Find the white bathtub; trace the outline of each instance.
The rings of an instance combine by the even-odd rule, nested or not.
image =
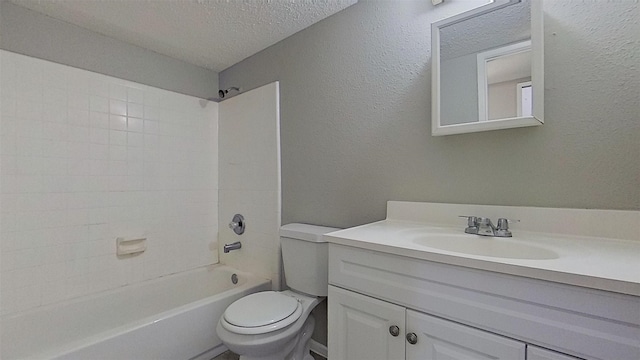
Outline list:
[[[189,359],[208,360],[225,350],[215,331],[217,321],[229,304],[246,294],[270,289],[270,281],[237,271],[227,266],[213,265],[82,298],[2,318],[0,322],[0,360],[44,359],[67,360],[129,360],[158,359],[185,360]],[[240,280],[237,285],[232,284],[231,277],[235,272]]]

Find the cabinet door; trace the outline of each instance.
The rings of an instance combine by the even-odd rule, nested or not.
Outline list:
[[[328,358],[332,360],[403,360],[405,356],[405,344],[404,340],[405,322],[405,308],[400,306],[389,303],[329,285],[328,300]],[[398,332],[394,337],[389,329],[396,325]]]
[[[530,360],[579,360],[579,359],[571,356],[556,352],[541,348],[530,345],[527,345],[527,359]]]
[[[407,334],[415,333],[417,342],[413,344],[407,343],[406,355],[407,360],[465,360],[472,359],[476,360],[487,359],[512,360],[525,360],[526,344],[480,330],[410,310],[407,310]]]

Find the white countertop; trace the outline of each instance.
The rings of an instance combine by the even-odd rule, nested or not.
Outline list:
[[[428,247],[415,242],[406,234],[425,233],[450,234],[455,235],[468,236],[471,241],[488,239],[477,235],[464,234],[464,221],[455,227],[448,225],[432,225],[425,222],[409,221],[388,218],[382,221],[330,233],[324,236],[331,243],[349,246],[419,259],[532,278],[632,295],[640,296],[640,241],[632,239],[617,239],[594,236],[543,233],[511,228],[515,236],[507,241],[521,242],[550,250],[558,255],[557,258],[546,259],[506,258],[476,255],[461,253]],[[395,207],[403,203],[393,202]],[[637,219],[634,214],[630,219]],[[410,203],[414,208],[416,203]]]

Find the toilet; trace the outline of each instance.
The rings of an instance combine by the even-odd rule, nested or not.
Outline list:
[[[328,286],[328,245],[322,235],[340,229],[298,223],[286,224],[280,228],[280,235],[284,268],[285,281],[290,290],[280,291],[268,291],[251,294],[240,299],[228,306],[218,323],[216,330],[219,337],[229,349],[240,356],[240,360],[313,360],[309,352],[309,341],[314,330],[315,320],[311,313],[315,306],[327,296]]]

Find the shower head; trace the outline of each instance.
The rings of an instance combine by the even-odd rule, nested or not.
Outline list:
[[[227,89],[220,89],[218,93],[220,99],[224,99],[225,97],[231,90],[239,92],[240,90],[240,88],[236,87],[231,87]]]
[[[230,91],[234,91],[238,92],[238,93],[242,91],[242,87],[230,87],[226,89],[220,89],[218,93],[219,97],[217,98],[209,97],[211,98],[201,99],[200,102],[201,106],[204,108],[209,101],[215,102],[218,103],[223,100],[224,100],[227,95]]]

